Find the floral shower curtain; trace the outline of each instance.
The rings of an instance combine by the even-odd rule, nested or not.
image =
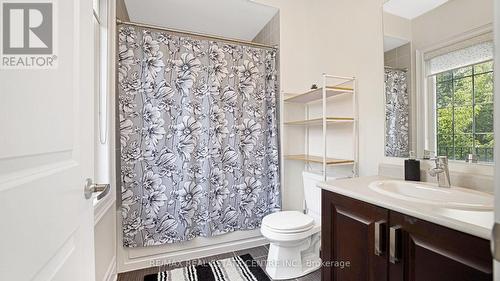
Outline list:
[[[402,70],[386,69],[385,72],[385,127],[386,132],[385,133],[386,138],[385,143],[385,155],[391,157],[409,157],[409,96],[407,86],[407,72]]]
[[[248,230],[258,228],[264,216],[281,208],[280,187],[278,116],[278,85],[276,69],[276,51],[176,35],[160,31],[123,25],[119,27],[118,81],[121,147],[121,171],[123,236],[124,246],[131,247],[158,245],[189,240],[199,236],[207,237],[237,230]]]

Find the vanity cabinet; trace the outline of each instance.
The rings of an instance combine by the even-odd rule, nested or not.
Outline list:
[[[489,241],[467,234],[380,207],[331,192],[322,190],[322,247],[321,256],[324,263],[322,270],[322,281],[372,280],[395,281],[473,281],[492,280],[492,260]]]

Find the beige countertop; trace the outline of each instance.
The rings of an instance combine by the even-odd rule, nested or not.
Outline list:
[[[322,182],[317,185],[323,189],[375,205],[414,217],[440,225],[489,240],[491,235],[491,230],[493,225],[494,219],[493,211],[481,211],[446,208],[394,198],[377,192],[369,187],[370,183],[380,180],[393,180],[393,178],[378,176],[369,176],[350,179],[345,179]]]

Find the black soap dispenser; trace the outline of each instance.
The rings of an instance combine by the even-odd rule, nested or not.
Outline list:
[[[404,163],[405,176],[405,180],[410,181],[420,181],[420,161],[415,159],[415,155],[413,151],[410,151],[410,158],[405,160]]]

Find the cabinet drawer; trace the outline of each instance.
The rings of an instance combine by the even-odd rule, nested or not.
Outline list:
[[[322,261],[329,262],[331,266],[322,266],[322,280],[354,281],[365,280],[387,280],[387,246],[388,210],[334,193],[323,191],[322,198]],[[350,266],[342,268],[334,266],[336,262],[348,262]]]
[[[412,217],[392,211],[390,211],[389,219],[391,227],[400,227],[401,231],[400,243],[401,251],[401,261],[394,263],[389,263],[389,272],[390,280],[427,281],[449,280],[456,281],[473,281],[492,280],[492,257],[490,251],[490,244],[488,240],[480,238]]]

